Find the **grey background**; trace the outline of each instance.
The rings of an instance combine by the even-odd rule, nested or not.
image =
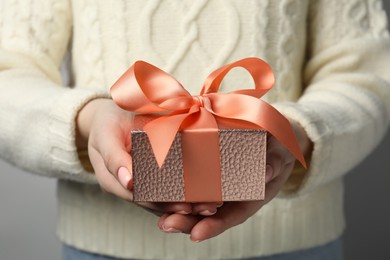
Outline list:
[[[55,180],[36,176],[22,171],[0,160],[0,260],[61,260],[61,246],[55,235],[56,217]],[[389,246],[390,236],[390,166],[388,162],[390,150],[390,132],[378,148],[346,178],[346,205],[347,227],[344,242],[345,259],[349,260],[362,259],[390,259],[390,250]],[[390,1],[383,1],[388,14],[390,11]]]

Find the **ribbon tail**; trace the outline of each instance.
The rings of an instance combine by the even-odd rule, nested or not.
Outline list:
[[[191,111],[185,114],[179,114],[163,116],[150,122],[144,126],[144,130],[148,137],[158,165],[161,168],[167,156],[171,146],[181,125],[186,118],[190,115],[197,111],[189,110]]]
[[[300,162],[305,169],[307,169],[307,165],[296,136],[294,131],[289,121],[277,110],[267,103],[263,102],[263,103],[258,105],[263,105],[267,111],[269,117],[272,117],[274,122],[273,124],[263,123],[262,127],[272,134],[280,143],[284,145],[287,150]]]
[[[210,95],[211,105],[209,111],[215,115],[224,118],[234,119],[246,121],[254,124],[271,133],[306,169],[307,167],[304,157],[301,151],[300,146],[293,129],[290,123],[282,114],[269,104],[259,99],[249,96],[237,94],[229,94],[225,95]],[[231,104],[235,104],[233,108]]]

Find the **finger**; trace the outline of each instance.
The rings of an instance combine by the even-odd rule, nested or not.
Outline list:
[[[102,157],[100,155],[92,146],[89,151],[89,156],[97,179],[102,189],[107,192],[115,195],[125,200],[129,201],[133,201],[133,193],[128,190],[118,183],[117,179],[107,170]]]
[[[101,138],[95,142],[91,142],[91,146],[99,153],[103,159],[105,166],[108,170],[121,184],[124,188],[128,189],[132,189],[132,172],[132,162],[129,149],[130,145],[127,145],[129,138],[128,136],[130,132],[125,136],[120,128],[115,128],[110,130],[111,134],[114,138]]]
[[[266,183],[270,182],[273,179],[274,175],[273,167],[269,164],[266,164],[265,182]]]
[[[127,168],[122,166],[123,167],[118,168],[117,179],[122,186],[128,190],[132,190],[133,186],[133,178],[132,174]],[[115,177],[114,174],[113,176]]]
[[[159,217],[163,216],[165,214],[162,212],[156,211],[148,208],[142,207],[142,209],[147,211]],[[140,205],[134,204],[138,206]]]
[[[189,234],[194,226],[203,218],[200,216],[189,215],[173,214],[167,214],[165,215],[164,215],[159,219],[158,224],[159,228],[164,232],[169,233],[185,233]]]
[[[271,136],[268,140],[267,145],[267,154],[266,171],[265,182],[267,183],[276,178],[280,175],[285,165],[289,164],[294,163],[295,159],[294,158],[277,139]]]
[[[218,206],[222,203],[196,203],[192,204],[192,214],[196,215],[197,214],[205,216],[210,216],[216,213]]]
[[[282,166],[282,159],[280,155],[278,154],[267,154],[266,172],[265,181],[267,183],[278,177],[280,173]]]
[[[166,202],[168,203],[160,202],[155,202],[157,203],[149,202],[136,202],[137,205],[156,211],[166,213],[178,213],[184,215],[189,214],[192,212],[192,208],[191,204],[182,202]]]
[[[281,170],[281,172],[277,178],[275,178],[271,181],[266,184],[266,187],[265,200],[267,204],[271,199],[275,197],[279,191],[283,188],[284,185],[287,181],[291,174],[295,162],[285,164]]]
[[[192,229],[190,239],[197,242],[214,237],[222,233],[226,230],[232,227],[240,224],[244,222],[264,205],[273,199],[277,194],[290,175],[288,173],[291,169],[293,164],[287,164],[281,171],[281,173],[266,185],[266,196],[264,201],[236,202],[231,202],[227,203],[221,208],[218,211],[215,215],[205,218],[197,223]]]
[[[218,210],[216,214],[212,216],[206,217],[201,220],[192,228],[191,233],[190,239],[195,242],[197,242],[214,237],[220,234],[226,230],[232,227],[240,224],[244,222],[258,210],[264,205],[264,201],[248,201],[244,202],[228,202],[222,207]]]
[[[162,214],[158,220],[157,223],[158,228],[162,231],[163,231],[162,226],[165,220],[170,214]]]
[[[283,169],[282,173],[267,184],[266,185],[266,191],[265,195],[264,204],[265,204],[272,200],[279,192],[283,185],[287,180],[289,176],[286,169]]]

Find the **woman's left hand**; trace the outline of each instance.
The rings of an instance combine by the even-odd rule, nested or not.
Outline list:
[[[282,188],[285,183],[290,176],[295,163],[295,159],[273,136],[269,136],[267,144],[267,156],[266,175],[265,180],[266,184],[265,193],[265,200],[259,201],[225,202],[214,215],[205,217],[197,215],[163,214],[158,221],[158,226],[162,231],[167,230],[174,230],[177,232],[189,233],[192,241],[199,242],[211,238],[220,234],[231,227],[238,225],[244,222],[253,215],[276,196]],[[296,134],[302,150],[304,154],[308,154],[311,149],[311,143],[302,127],[295,122],[291,122]]]

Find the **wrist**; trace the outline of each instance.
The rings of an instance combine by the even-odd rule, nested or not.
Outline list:
[[[309,168],[313,148],[313,144],[306,132],[304,128],[296,121],[290,120],[290,122],[293,128],[297,138],[303,155],[304,155],[306,162]],[[289,178],[286,182],[283,187],[283,191],[288,193],[296,191],[301,186],[306,175],[307,170],[297,161],[296,162]]]
[[[84,106],[81,109],[78,113],[77,117],[76,118],[76,143],[77,147],[83,149],[83,148],[87,148],[88,144],[88,140],[93,119],[96,113],[96,110],[100,107],[102,103],[109,101],[109,99],[105,99],[97,98],[99,99],[94,99],[90,101]]]
[[[296,135],[298,142],[300,146],[301,151],[305,158],[306,158],[310,157],[312,150],[313,145],[305,130],[298,122],[290,120],[290,122]]]

